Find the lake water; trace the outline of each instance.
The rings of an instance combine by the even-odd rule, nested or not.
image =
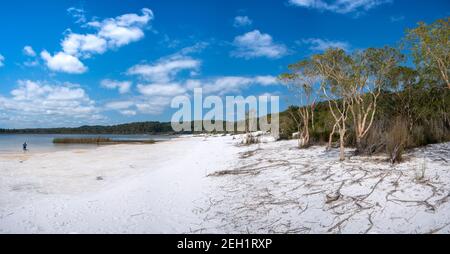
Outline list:
[[[53,144],[53,138],[95,138],[97,137],[108,138],[115,140],[152,140],[159,141],[170,140],[174,136],[160,135],[107,135],[109,134],[101,135],[67,134],[0,134],[0,153],[9,153],[22,152],[22,144],[27,141],[29,152],[46,152],[77,149],[90,149],[98,147],[96,144]]]

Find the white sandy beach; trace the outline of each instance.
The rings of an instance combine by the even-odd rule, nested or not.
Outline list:
[[[450,144],[435,145],[408,153],[406,162],[400,165],[392,166],[380,158],[368,158],[354,157],[344,163],[338,162],[337,151],[326,152],[324,147],[313,147],[306,150],[296,149],[296,140],[264,143],[250,146],[238,146],[239,141],[230,136],[222,137],[193,137],[188,136],[152,145],[123,145],[107,146],[92,150],[65,151],[49,153],[0,155],[0,233],[450,233]],[[425,176],[419,179],[416,175],[425,168]]]

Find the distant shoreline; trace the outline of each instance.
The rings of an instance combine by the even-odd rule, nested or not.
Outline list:
[[[115,139],[98,137],[92,138],[70,138],[64,137],[62,138],[54,138],[53,140],[53,144],[60,145],[81,144],[91,144],[104,145],[125,144],[154,144],[158,141],[152,140],[120,140]]]

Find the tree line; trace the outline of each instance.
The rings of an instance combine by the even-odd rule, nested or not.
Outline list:
[[[173,132],[172,128],[170,123],[152,122],[139,122],[135,123],[131,123],[118,125],[106,126],[84,126],[73,128],[55,128],[23,129],[0,129],[0,134],[122,134],[126,135],[137,134],[162,134],[164,133],[169,134]]]
[[[406,34],[399,47],[370,48],[349,53],[340,48],[331,48],[320,54],[316,54],[288,66],[289,72],[283,74],[279,77],[298,98],[301,107],[291,107],[282,115],[282,132],[291,134],[296,129],[301,149],[310,146],[312,136],[317,135],[328,136],[328,148],[337,137],[340,150],[340,160],[345,160],[345,147],[349,145],[356,147],[356,153],[373,153],[384,149],[390,156],[392,162],[399,162],[404,149],[425,144],[450,140],[450,125],[449,118],[450,100],[449,93],[450,41],[449,17],[430,24],[420,23],[416,28],[407,30]],[[401,53],[408,49],[414,64],[406,64],[409,56]]]

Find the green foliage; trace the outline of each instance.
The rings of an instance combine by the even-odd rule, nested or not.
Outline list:
[[[400,66],[405,59],[398,49],[389,47],[368,49],[347,54],[344,50],[333,48],[289,66],[290,73],[281,75],[279,79],[291,82],[301,80],[306,76],[316,76],[322,91],[316,95],[323,100],[314,106],[314,127],[311,133],[311,142],[323,143],[333,131],[333,127],[337,127],[340,138],[344,137],[344,141],[340,140],[341,145],[356,146],[358,151],[370,154],[384,151],[389,155],[393,163],[401,160],[401,155],[405,149],[441,142],[450,141],[450,85],[449,80],[450,46],[449,41],[450,33],[449,24],[450,18],[446,18],[429,25],[420,22],[417,28],[408,31],[405,41],[411,50],[416,64],[415,68]],[[283,137],[291,137],[296,130],[296,119],[289,118],[292,110],[301,111],[302,108],[291,107],[280,116]]]
[[[53,128],[31,129],[10,130],[4,129],[0,129],[0,134],[67,134],[121,134],[125,135],[134,134],[150,134],[173,133],[173,131],[170,123],[150,122],[140,122],[138,123],[132,123],[119,125],[109,126],[84,126],[76,128]]]
[[[421,21],[416,28],[407,30],[407,35],[403,43],[412,51],[413,58],[418,70],[421,72],[422,78],[426,79],[430,85],[434,84],[438,86],[446,86],[450,88],[449,74],[450,62],[450,17],[438,20],[429,25]]]
[[[384,151],[384,148],[388,139],[387,134],[395,125],[399,118],[402,120],[410,138],[404,147],[405,149],[423,146],[428,144],[444,142],[450,142],[450,93],[449,89],[443,88],[429,88],[418,85],[416,85],[400,91],[386,91],[380,96],[378,110],[374,121],[374,125],[364,140],[364,147],[367,154]],[[316,104],[315,109],[315,128],[311,133],[311,142],[317,144],[322,144],[327,141],[329,135],[333,128],[334,120],[329,110],[328,103],[323,101]],[[283,138],[292,138],[293,133],[297,132],[297,127],[291,116],[286,111],[280,114],[280,132]],[[350,131],[346,139],[346,144],[351,146],[355,145],[353,132]],[[353,130],[352,119],[349,120],[349,128]],[[296,110],[297,107],[292,106],[289,110]]]

